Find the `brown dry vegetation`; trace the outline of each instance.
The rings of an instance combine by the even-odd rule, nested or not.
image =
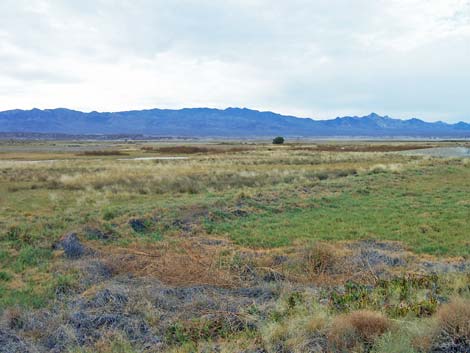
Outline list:
[[[338,251],[332,245],[324,243],[315,243],[314,245],[306,246],[305,253],[303,257],[303,262],[305,263],[306,271],[315,275],[319,275],[332,274],[337,271],[339,265],[339,260]]]
[[[337,316],[332,322],[328,334],[329,344],[334,351],[345,352],[363,352],[369,350],[372,346],[375,340],[391,328],[391,323],[382,313],[366,310],[356,311],[351,313]]]
[[[96,150],[94,151],[84,151],[77,154],[77,156],[126,156],[130,154],[119,150]]]
[[[177,286],[206,285],[225,287],[231,287],[242,284],[228,266],[224,266],[219,262],[221,249],[202,245],[191,241],[183,241],[176,244],[166,244],[139,246],[138,244],[129,245],[125,248],[115,248],[110,251],[105,250],[107,254],[104,258],[106,263],[111,266],[116,274],[132,274],[136,276],[157,278],[165,284]]]
[[[149,146],[145,146],[141,149],[146,152],[153,152],[169,154],[213,154],[226,153],[247,152],[253,149],[248,147],[236,147],[218,146],[214,147],[210,146],[169,146],[157,147]]]
[[[129,244],[124,248],[120,247],[104,248],[98,244],[95,250],[100,252],[103,261],[117,274],[132,274],[136,276],[157,278],[165,284],[179,286],[205,285],[235,288],[245,286],[251,281],[255,281],[261,278],[268,278],[273,281],[285,280],[291,283],[332,285],[342,283],[348,279],[360,279],[365,283],[373,283],[374,278],[370,276],[369,268],[353,265],[349,259],[354,253],[342,246],[335,249],[326,244],[307,245],[307,250],[293,250],[287,258],[286,252],[277,250],[258,250],[240,247],[228,242],[220,243],[219,239],[198,238],[186,239],[169,242],[163,241],[157,244]]]
[[[449,303],[443,305],[438,311],[436,315],[438,324],[437,333],[436,337],[438,342],[440,339],[449,340],[456,343],[459,343],[463,346],[470,347],[470,300],[456,297]]]

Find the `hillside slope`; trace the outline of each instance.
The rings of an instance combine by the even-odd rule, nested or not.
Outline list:
[[[470,124],[463,122],[452,124],[440,122],[430,123],[417,119],[403,120],[380,116],[374,113],[363,117],[340,117],[330,120],[315,120],[282,115],[270,112],[262,112],[248,109],[228,108],[224,110],[204,108],[189,108],[178,110],[166,110],[158,109],[117,112],[92,112],[88,113],[60,108],[52,109],[13,110],[0,112],[0,132],[25,132],[79,134],[141,134],[157,136],[224,137],[260,137],[278,135],[304,137],[353,136],[388,137],[398,136],[423,137],[470,137]]]

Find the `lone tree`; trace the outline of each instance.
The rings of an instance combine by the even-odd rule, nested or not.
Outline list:
[[[272,142],[274,144],[282,144],[286,141],[285,140],[283,137],[279,136],[277,137],[275,137]]]

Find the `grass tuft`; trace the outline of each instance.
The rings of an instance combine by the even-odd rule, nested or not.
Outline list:
[[[391,328],[391,323],[382,313],[365,310],[361,310],[338,316],[334,318],[328,333],[328,339],[330,346],[333,350],[338,352],[365,351],[369,350],[377,339]]]

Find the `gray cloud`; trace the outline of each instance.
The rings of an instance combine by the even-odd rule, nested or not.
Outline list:
[[[470,2],[466,0],[327,0],[306,1],[230,0],[225,1],[195,0],[158,1],[154,0],[2,0],[0,7],[0,109],[63,106],[87,110],[113,110],[156,107],[212,106],[243,106],[322,118],[345,114],[362,114],[372,111],[404,117],[411,115],[430,120],[470,120],[470,104],[465,96],[470,90]]]

